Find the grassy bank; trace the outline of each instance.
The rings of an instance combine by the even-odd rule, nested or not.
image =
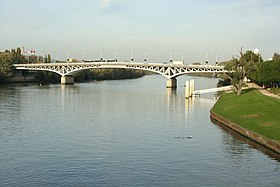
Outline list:
[[[216,114],[225,118],[249,130],[275,141],[280,142],[280,100],[276,99],[266,96],[262,95],[259,91],[253,89],[249,89],[244,91],[244,92],[241,96],[237,96],[233,93],[227,93],[223,94],[219,100],[215,105],[212,110]]]

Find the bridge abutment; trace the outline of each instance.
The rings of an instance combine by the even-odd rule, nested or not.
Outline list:
[[[177,79],[173,78],[172,79],[168,79],[166,83],[166,88],[176,88],[177,86]]]
[[[61,84],[74,84],[74,76],[72,75],[68,75],[66,76],[62,76],[61,79]]]

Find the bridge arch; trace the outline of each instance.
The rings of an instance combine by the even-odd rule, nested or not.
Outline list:
[[[170,78],[168,77],[164,74],[164,73],[156,71],[152,69],[134,68],[136,67],[121,67],[111,66],[107,66],[105,67],[101,66],[99,67],[83,67],[78,69],[72,70],[72,71],[65,74],[64,75],[64,76],[71,75],[72,75],[78,72],[89,69],[130,69],[139,70],[152,72],[158,74],[167,78]],[[53,72],[57,73],[61,75],[61,74],[55,71],[53,71]]]

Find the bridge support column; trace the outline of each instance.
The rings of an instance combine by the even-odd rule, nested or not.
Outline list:
[[[72,75],[68,75],[66,76],[62,76],[61,79],[61,84],[74,84],[74,76]]]
[[[195,86],[194,79],[193,79],[191,80],[190,81],[190,95],[193,96],[195,90]]]
[[[190,93],[190,86],[189,81],[186,81],[185,86],[185,98],[187,99],[191,96]]]
[[[186,81],[185,88],[185,98],[187,99],[193,96],[194,90],[195,89],[194,86],[194,80],[193,79],[189,81]]]
[[[166,83],[166,88],[176,88],[177,86],[177,80],[174,78],[170,79],[168,79]]]

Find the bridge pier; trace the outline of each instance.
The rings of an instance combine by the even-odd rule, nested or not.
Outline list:
[[[186,81],[185,86],[185,98],[187,99],[193,96],[195,88],[194,85],[194,80],[193,79],[189,81]]]
[[[173,79],[168,79],[166,83],[166,88],[177,88],[177,82],[176,78],[171,78]]]
[[[62,76],[61,79],[61,84],[74,84],[74,76],[72,75],[68,75],[66,76]]]

